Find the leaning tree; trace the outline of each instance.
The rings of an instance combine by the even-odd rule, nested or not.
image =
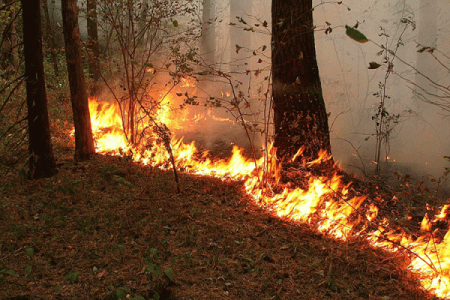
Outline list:
[[[75,131],[75,160],[84,160],[89,159],[90,155],[95,153],[94,141],[92,133],[91,123],[88,102],[88,96],[82,61],[81,43],[80,34],[78,23],[78,9],[76,0],[62,0],[63,27],[67,65],[73,114]]]
[[[277,157],[285,161],[292,161],[293,157],[297,163],[303,160],[308,162],[317,158],[320,150],[325,150],[331,154],[328,120],[323,97],[315,49],[312,0],[303,1],[291,0],[272,0],[272,65],[273,87],[274,128],[275,134],[274,145],[277,149]],[[301,156],[294,156],[302,146],[304,150]]]

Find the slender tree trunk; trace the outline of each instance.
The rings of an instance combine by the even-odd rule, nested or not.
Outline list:
[[[56,53],[57,46],[55,40],[55,34],[52,28],[51,22],[50,19],[48,5],[47,0],[42,1],[45,20],[45,26],[46,30],[45,33],[47,41],[48,46],[50,49],[51,58],[54,71],[56,77],[60,76],[59,75],[59,69],[57,59],[57,51]]]
[[[315,51],[313,20],[312,15],[312,0],[303,1],[289,0],[272,0],[272,60],[274,124],[275,134],[274,145],[277,149],[277,157],[286,161],[291,160],[300,148],[304,147],[303,155],[297,157],[294,161],[310,161],[316,159],[321,148],[331,154],[331,150],[327,115],[324,102]]]
[[[88,160],[91,154],[95,153],[94,143],[91,126],[90,114],[88,104],[88,97],[82,61],[80,34],[78,23],[77,0],[62,0],[63,27],[65,44],[66,56],[69,80],[75,131],[75,160]]]
[[[40,4],[40,0],[22,0],[23,14],[23,36],[25,63],[26,89],[27,97],[28,116],[29,146],[30,157],[29,162],[29,177],[35,179],[52,176],[57,172],[55,160],[52,148],[48,114],[44,72],[41,27]]]
[[[89,59],[89,72],[90,76],[93,81],[91,91],[90,91],[92,95],[97,94],[99,86],[100,76],[99,69],[99,46],[98,37],[97,14],[97,0],[87,0],[87,29],[89,40],[88,39]]]
[[[215,5],[214,0],[203,0],[202,24],[201,47],[201,53],[206,64],[209,65],[215,62],[214,57],[216,44],[215,43],[215,25],[214,21],[215,15]]]

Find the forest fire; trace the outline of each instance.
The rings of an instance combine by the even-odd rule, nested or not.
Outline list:
[[[183,143],[183,138],[177,139],[172,137],[170,143],[176,168],[192,174],[208,175],[224,179],[241,180],[245,182],[245,189],[257,204],[269,210],[279,217],[293,221],[314,224],[317,229],[338,239],[345,240],[352,236],[359,235],[365,238],[374,246],[392,251],[407,250],[411,257],[410,270],[418,274],[424,288],[443,298],[450,297],[450,291],[450,232],[441,241],[434,237],[433,226],[447,217],[450,205],[443,207],[442,211],[431,220],[426,215],[421,224],[422,236],[416,239],[408,235],[402,230],[389,230],[388,220],[380,220],[377,207],[372,204],[365,204],[366,196],[349,196],[350,184],[344,185],[339,175],[335,175],[330,178],[310,174],[302,179],[304,186],[295,188],[291,183],[282,183],[279,178],[275,156],[269,153],[265,161],[263,157],[256,161],[244,157],[241,150],[235,146],[231,158],[224,160],[212,160],[206,152],[199,154],[194,142],[187,144]],[[99,103],[92,97],[89,104],[97,152],[118,155],[128,155],[136,162],[166,169],[171,167],[170,158],[161,139],[150,131],[140,144],[131,148],[123,131],[123,126],[119,108],[113,103]],[[171,128],[180,128],[186,120],[171,120],[170,111],[161,108],[157,114],[156,121]],[[309,164],[315,164],[330,158],[324,151],[320,159]],[[203,120],[205,116],[195,114],[194,121]]]

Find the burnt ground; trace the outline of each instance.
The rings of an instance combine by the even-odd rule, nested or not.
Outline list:
[[[27,180],[15,169],[1,166],[0,173],[0,299],[239,299],[433,299],[432,295],[422,289],[416,277],[407,270],[409,259],[406,252],[392,253],[373,248],[362,238],[351,238],[344,242],[327,237],[305,224],[296,224],[275,217],[271,213],[256,206],[244,192],[242,183],[180,173],[182,193],[177,194],[172,173],[136,164],[124,158],[96,155],[89,162],[77,163],[72,161],[73,150],[57,146],[59,173],[52,178],[32,181]]]

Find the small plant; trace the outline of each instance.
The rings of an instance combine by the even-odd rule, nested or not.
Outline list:
[[[159,258],[158,251],[156,248],[152,248],[149,250],[149,254],[146,259],[146,263],[145,272],[151,275],[162,276],[164,273],[170,281],[171,279],[172,281],[173,271],[171,268],[167,268],[162,271],[161,268]]]
[[[72,270],[64,277],[64,281],[68,281],[72,284],[77,283],[79,278],[80,272],[78,271]]]

